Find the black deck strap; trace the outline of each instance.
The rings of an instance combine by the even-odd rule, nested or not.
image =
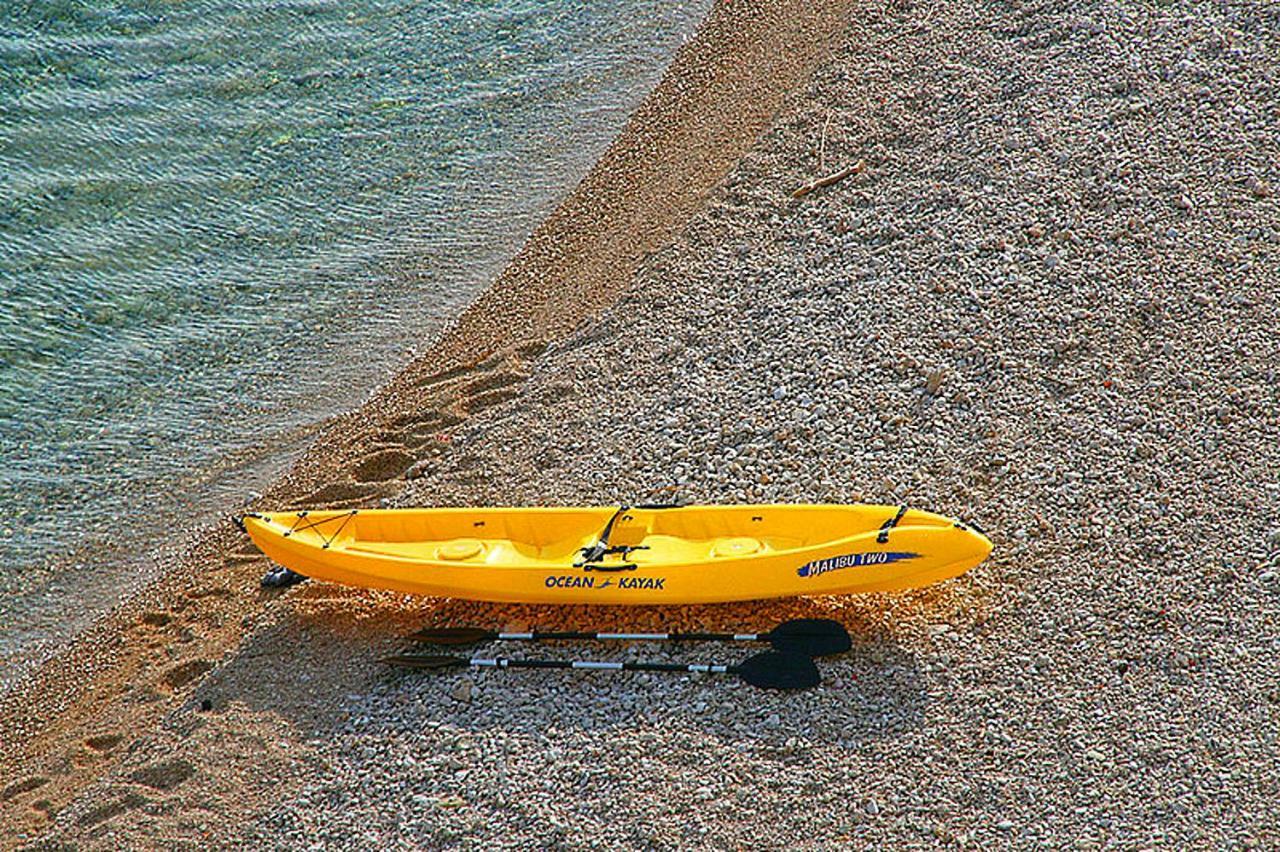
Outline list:
[[[596,544],[590,547],[582,548],[583,559],[579,562],[574,564],[574,567],[581,567],[588,563],[598,562],[608,550],[609,546],[608,542],[613,528],[618,519],[632,507],[623,504],[612,516],[602,531]]]
[[[297,512],[296,518],[290,528],[282,535],[285,537],[289,537],[297,528],[299,523],[308,515],[308,511],[305,510]]]
[[[288,532],[290,533],[295,532],[304,532],[318,527],[335,519],[340,516],[328,516],[315,521],[311,521],[299,527],[296,521],[294,525]],[[323,540],[323,532],[318,534]]]
[[[646,550],[651,549],[650,546],[644,545],[636,546],[622,545],[608,547],[601,555],[603,556],[619,554],[625,559],[631,551],[642,550]]]
[[[638,565],[634,563],[582,563],[581,566],[584,571],[613,572],[632,571],[637,570]]]
[[[265,522],[269,520],[265,515],[255,512],[245,512],[240,514],[231,516],[231,519],[242,531],[247,532],[247,528],[244,521],[248,518],[254,518]]]
[[[359,510],[351,510],[346,516],[333,534],[328,539],[324,541],[323,549],[327,549],[334,542],[345,527],[351,518],[357,514]],[[318,533],[323,539],[323,533]]]
[[[318,520],[308,522],[305,526],[298,526],[298,521],[295,521],[293,526],[284,533],[285,538],[295,532],[304,532],[316,528],[318,537],[325,542],[324,547],[326,548],[334,541],[351,517],[357,514],[359,510],[352,510],[345,515],[334,515],[323,517]],[[343,518],[336,532],[327,538],[323,532],[318,529],[322,525]],[[301,512],[298,517],[299,521],[310,512]]]
[[[884,523],[880,528],[880,532],[877,538],[877,543],[884,544],[888,542],[889,530],[896,526],[908,510],[907,505],[901,505],[895,515]]]

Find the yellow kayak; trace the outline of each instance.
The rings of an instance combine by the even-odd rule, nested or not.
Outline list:
[[[562,508],[464,508],[302,511],[248,514],[241,521],[256,545],[275,562],[307,577],[356,586],[483,601],[590,604],[685,604],[798,596],[893,591],[925,586],[960,574],[984,560],[993,545],[983,533],[954,519],[919,510],[879,505],[729,505],[725,506]]]

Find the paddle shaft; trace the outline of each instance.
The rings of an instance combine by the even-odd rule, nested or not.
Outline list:
[[[402,654],[384,658],[385,663],[400,667],[421,670],[441,670],[461,667],[627,671],[732,674],[751,685],[763,688],[786,690],[811,688],[820,684],[821,676],[811,657],[788,652],[768,651],[749,658],[736,665],[641,662],[618,662],[493,658],[472,658],[447,656]]]
[[[737,667],[722,665],[638,662],[573,661],[565,660],[528,660],[497,658],[473,658],[466,662],[471,667],[522,668],[535,669],[568,669],[634,671],[711,673],[737,673]]]
[[[676,632],[518,631],[495,631],[473,627],[428,628],[409,635],[409,639],[433,644],[458,646],[498,640],[522,641],[571,640],[583,641],[602,640],[692,642],[704,641],[767,642],[776,650],[798,653],[813,657],[828,656],[849,651],[852,641],[843,625],[829,619],[793,619],[777,626],[767,632]]]

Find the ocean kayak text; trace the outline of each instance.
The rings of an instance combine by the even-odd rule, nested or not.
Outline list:
[[[625,577],[614,580],[589,576],[559,575],[546,576],[544,583],[547,588],[591,588],[602,589],[612,587],[625,590],[629,589],[640,590],[665,590],[665,578],[635,577]]]

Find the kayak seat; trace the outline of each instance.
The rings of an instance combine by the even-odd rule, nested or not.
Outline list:
[[[441,560],[452,561],[463,561],[480,555],[484,550],[485,546],[481,541],[474,539],[462,538],[443,543],[436,548],[436,557]]]
[[[638,564],[660,564],[680,561],[688,552],[691,544],[686,539],[676,536],[660,534],[653,534],[645,537],[640,543],[643,548],[634,550],[627,554],[625,561]]]
[[[747,537],[723,537],[715,540],[712,546],[711,553],[713,557],[740,557],[754,554],[762,550],[763,546],[758,539]]]

